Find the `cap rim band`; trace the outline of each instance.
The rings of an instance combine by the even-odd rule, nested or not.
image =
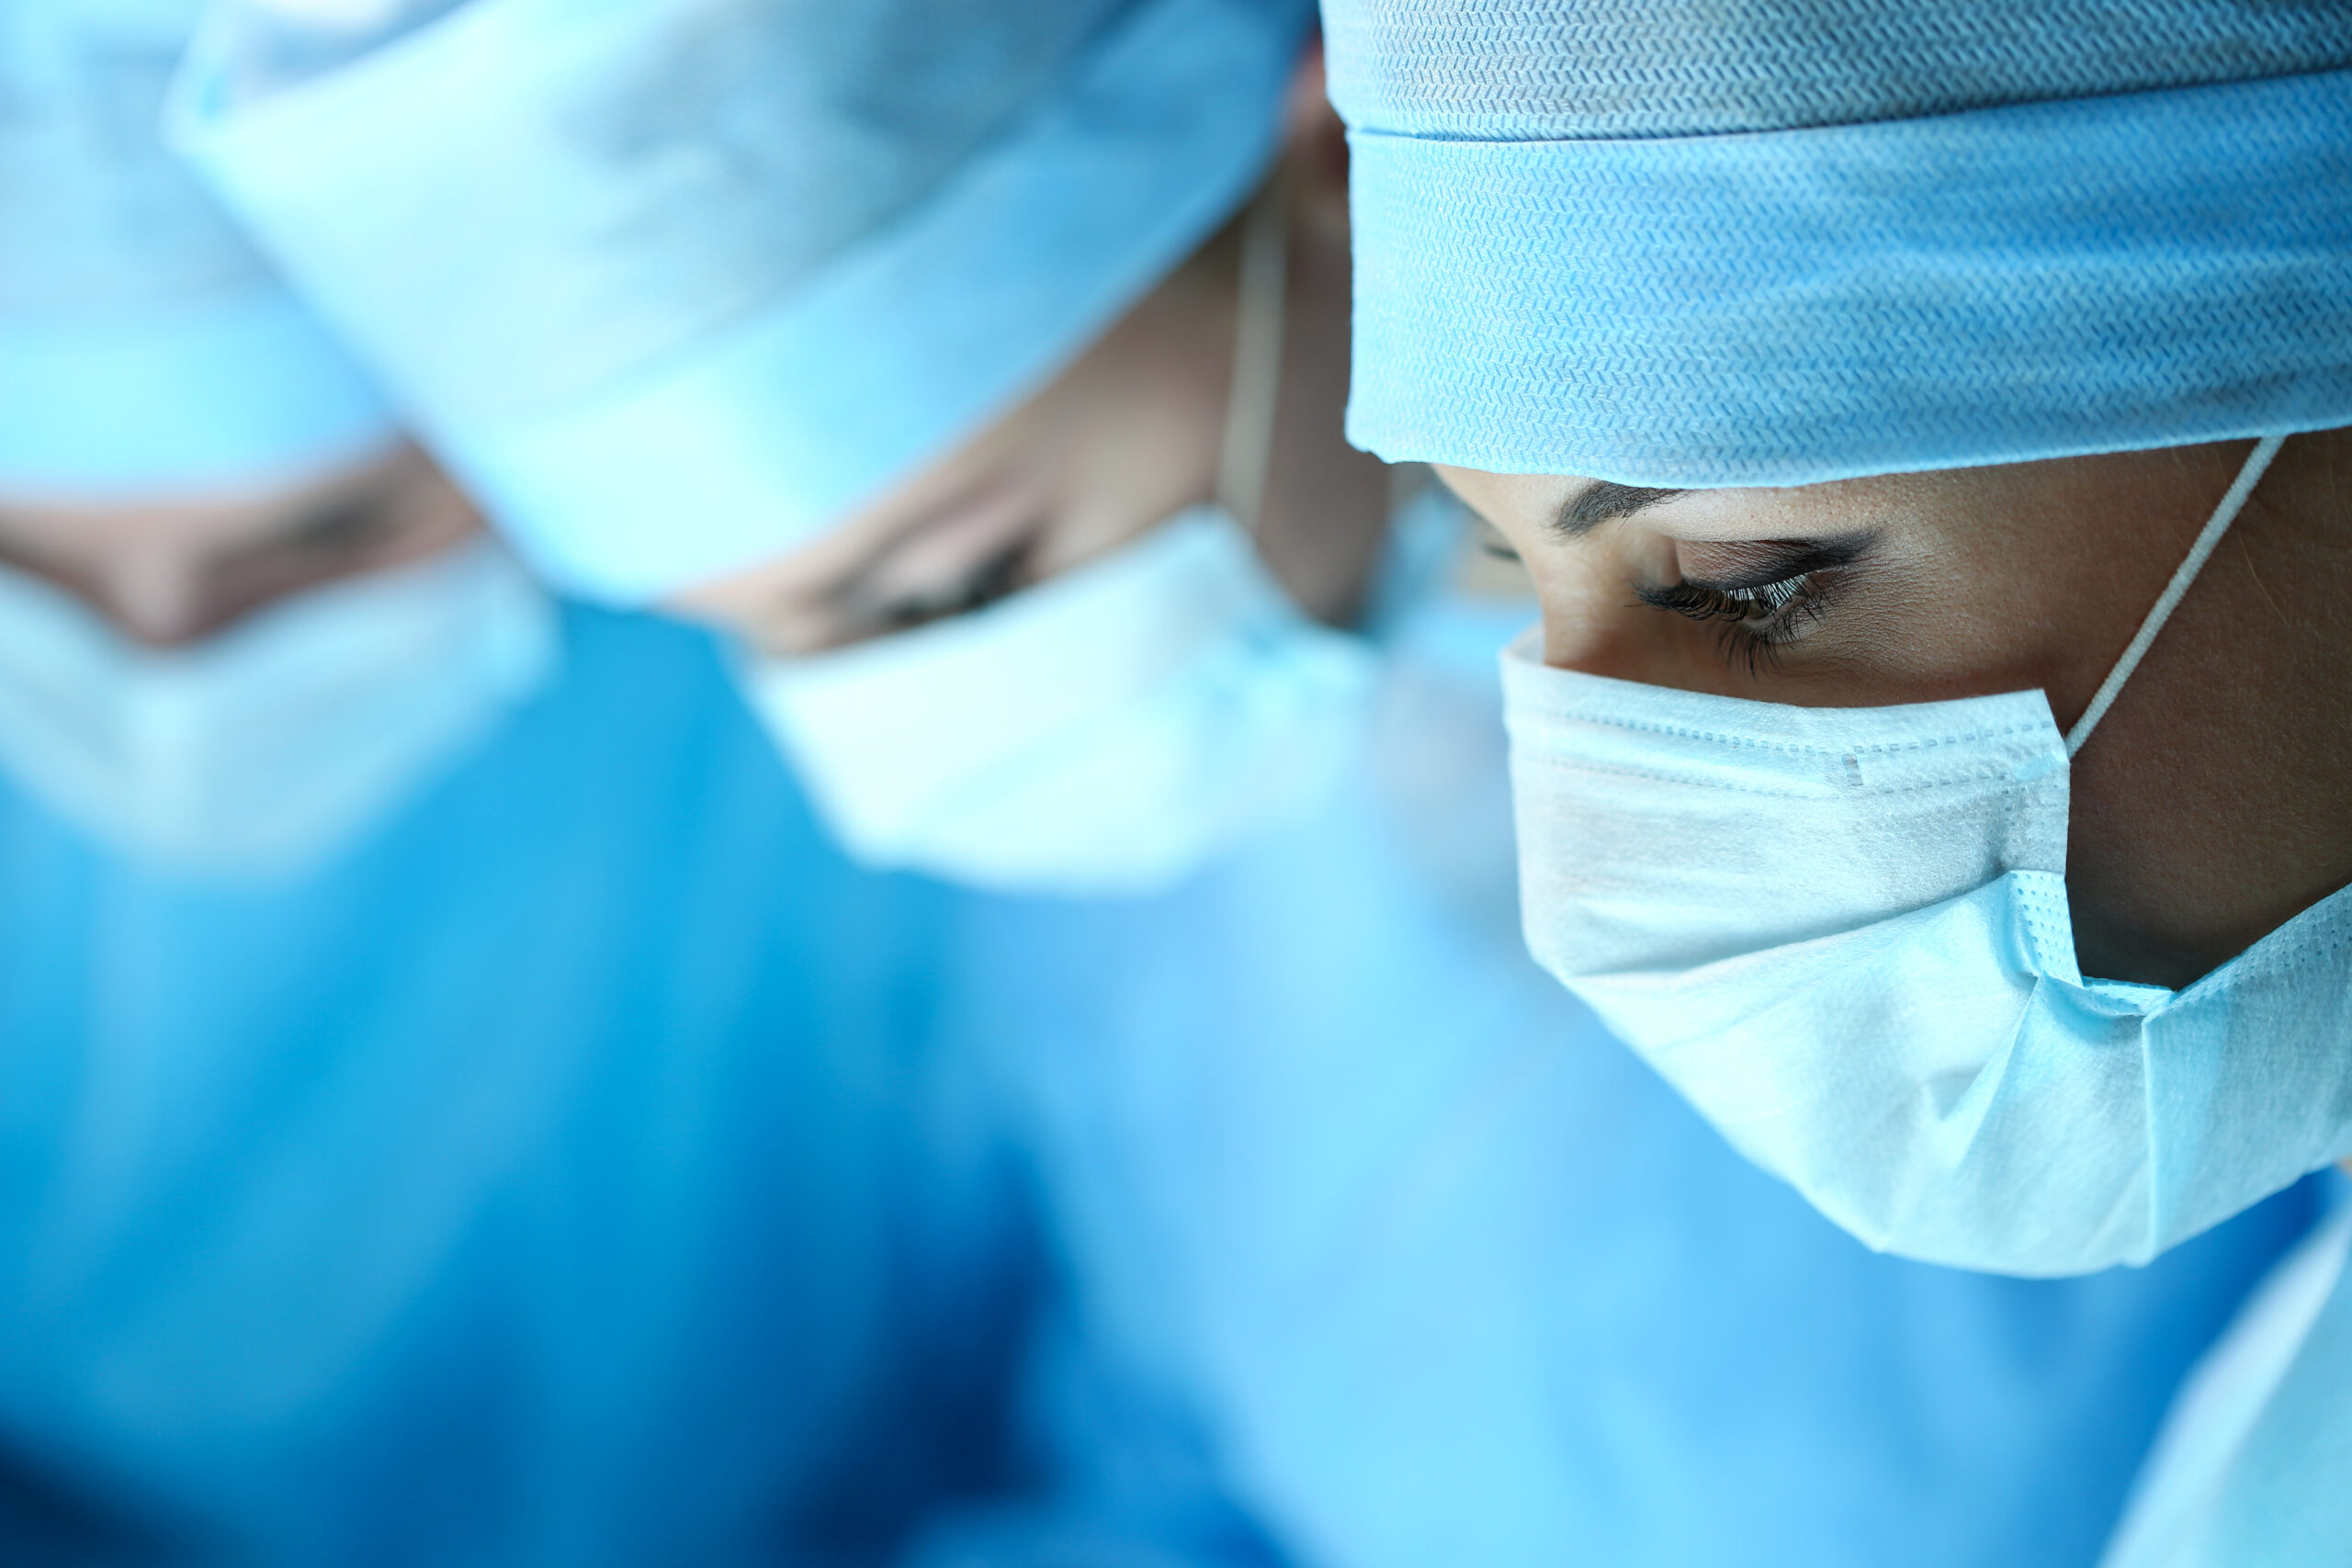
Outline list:
[[[282,289],[266,287],[182,306],[19,315],[0,312],[0,490],[63,500],[110,499],[250,486],[311,473],[384,446],[395,434],[392,414],[378,390],[299,300]]]
[[[1772,485],[2156,446],[2352,423],[2352,71],[1816,129],[1639,141],[1474,141],[1352,133],[1357,264],[1351,441],[1387,458],[1680,487]]]

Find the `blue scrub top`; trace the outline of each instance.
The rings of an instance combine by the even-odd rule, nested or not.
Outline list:
[[[1558,1568],[1565,1563],[1860,1568],[2093,1563],[2175,1384],[2266,1267],[2310,1222],[2309,1195],[2292,1192],[2143,1269],[2051,1282],[1978,1276],[1873,1255],[1742,1158],[1524,954],[1515,926],[1509,795],[1492,659],[1513,617],[1443,608],[1399,634],[1379,739],[1342,795],[1166,897],[1116,904],[976,901],[967,907],[963,1007],[1018,1114],[1055,1218],[1081,1335],[1190,1437],[1189,1464],[1208,1466],[1298,1560],[1327,1568]],[[1056,1429],[1078,1454],[1106,1447],[1102,1400],[1062,1398]]]
[[[827,844],[702,637],[656,621],[568,609],[564,673],[486,746],[361,851],[304,884],[245,892],[164,881],[119,861],[0,785],[0,1562],[679,1564],[881,1555],[926,1502],[984,1470],[989,1359],[1025,1289],[980,1156],[947,1139],[957,1113],[932,1053],[938,893],[854,871]]]

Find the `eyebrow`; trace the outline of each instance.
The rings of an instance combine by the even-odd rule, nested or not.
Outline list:
[[[1689,492],[1687,489],[1629,486],[1605,480],[1594,480],[1562,505],[1549,525],[1553,533],[1566,540],[1579,539],[1604,524],[1630,516],[1652,505]]]

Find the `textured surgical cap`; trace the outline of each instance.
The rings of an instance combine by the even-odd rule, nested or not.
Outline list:
[[[767,558],[943,454],[1053,375],[1217,227],[1261,177],[1277,142],[1281,100],[1312,12],[1299,0],[471,0],[353,62],[277,94],[250,95],[235,34],[223,30],[192,62],[180,107],[183,137],[224,193],[389,378],[438,447],[541,567],[577,590],[628,602],[656,596]]]
[[[161,141],[160,114],[170,73],[193,22],[197,0],[6,0],[0,6],[0,492],[65,499],[114,498],[269,482],[354,456],[390,438],[389,414],[368,381],[273,275]]]
[[[1386,457],[1672,486],[1770,485],[2163,446],[2352,423],[2352,8],[2337,0],[1325,0],[1333,99],[1351,127],[1357,278],[1351,439]]]

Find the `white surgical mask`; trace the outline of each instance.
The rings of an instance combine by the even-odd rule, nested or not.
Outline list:
[[[558,650],[551,606],[501,547],[475,541],[422,561],[310,591],[264,611],[187,649],[141,647],[75,600],[34,578],[0,570],[0,762],[36,796],[124,853],[180,873],[232,877],[299,874],[345,847],[405,803],[548,677]]]
[[[1949,1265],[2037,1277],[2147,1259],[2352,1150],[2352,889],[2324,900],[2184,991],[2084,978],[2077,970],[2064,876],[2071,750],[2081,746],[2277,448],[2263,444],[2073,735],[2062,739],[2041,692],[1872,709],[1805,708],[1675,691],[1546,668],[1530,639],[1504,658],[1526,931],[1533,953],[1746,1153],[1872,1247]]]
[[[1308,621],[1265,570],[1246,532],[1226,513],[1206,507],[1183,514],[1120,551],[978,611],[814,658],[754,660],[746,685],[838,836],[861,859],[1006,891],[1090,896],[1151,892],[1170,886],[1228,844],[1321,795],[1358,756],[1374,692],[1374,658],[1359,640]]]

